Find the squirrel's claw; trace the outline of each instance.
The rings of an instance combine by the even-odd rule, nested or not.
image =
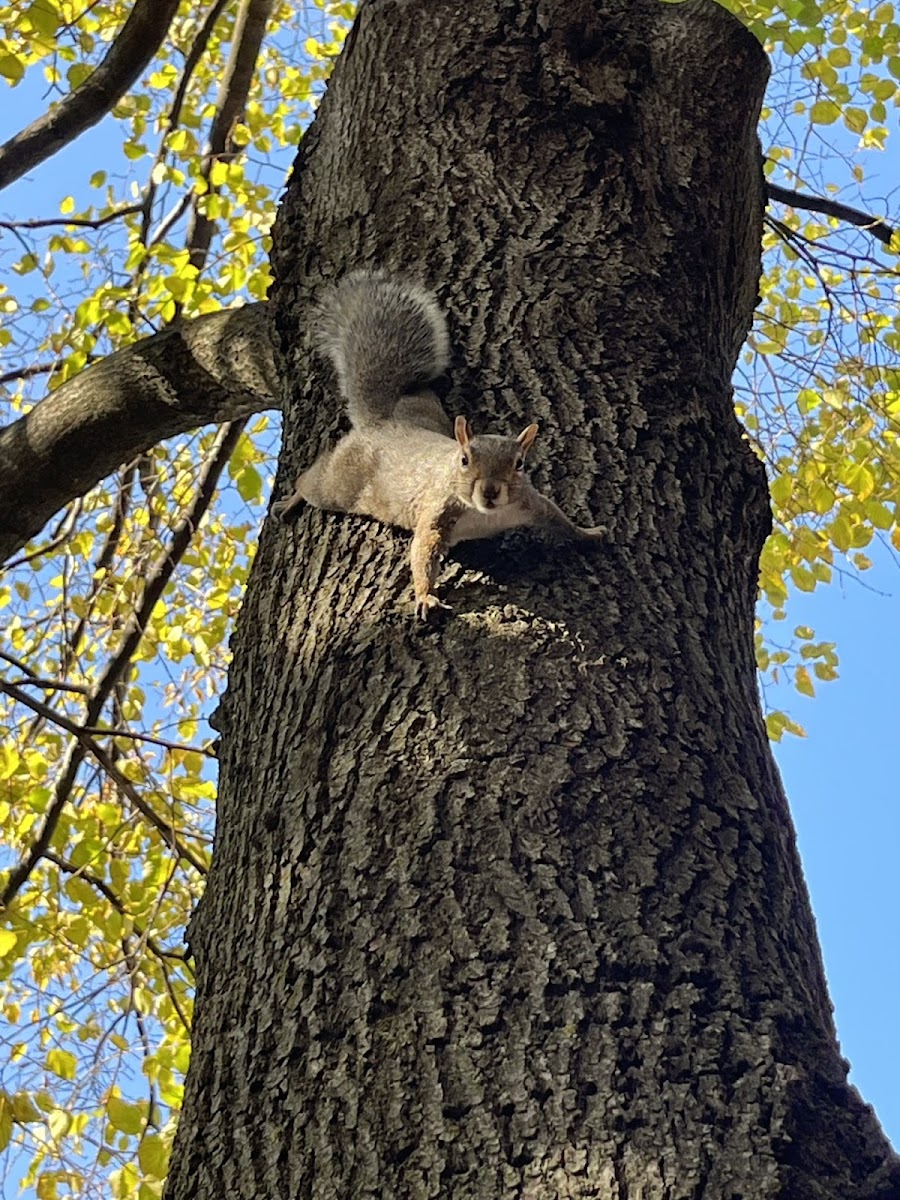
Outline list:
[[[299,506],[302,500],[296,492],[292,495],[276,501],[272,503],[270,510],[272,517],[283,523],[287,523],[289,519]]]
[[[432,593],[427,593],[424,595],[416,598],[415,609],[417,618],[426,622],[430,612],[435,609],[440,609],[449,611],[449,606],[440,601],[436,595]]]
[[[593,541],[606,540],[608,537],[608,527],[601,525],[580,529],[579,532],[583,540],[588,541]]]

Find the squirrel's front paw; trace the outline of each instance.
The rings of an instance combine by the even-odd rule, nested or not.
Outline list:
[[[415,610],[417,618],[421,620],[427,620],[430,612],[435,609],[440,609],[449,611],[449,606],[441,602],[434,593],[426,593],[425,595],[416,597]]]
[[[595,541],[606,540],[608,537],[608,530],[606,526],[600,525],[592,527],[581,529],[580,532],[582,540],[589,541]]]
[[[270,511],[272,516],[283,523],[286,523],[292,512],[294,512],[301,502],[297,497],[292,495],[272,503]]]

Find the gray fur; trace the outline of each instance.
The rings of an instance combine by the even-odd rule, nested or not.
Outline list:
[[[406,393],[437,378],[446,370],[449,359],[449,336],[446,319],[432,293],[413,282],[379,271],[358,270],[348,275],[324,296],[319,307],[318,350],[332,360],[353,426],[361,429],[392,419],[399,400]]]

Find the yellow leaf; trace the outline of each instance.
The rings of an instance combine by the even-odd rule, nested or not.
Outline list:
[[[853,132],[860,135],[865,129],[868,122],[868,114],[862,109],[853,107],[849,107],[844,110],[843,119],[846,126]]]
[[[48,1052],[45,1062],[47,1069],[65,1080],[74,1080],[77,1067],[77,1061],[74,1055],[70,1052],[58,1049],[53,1049]]]
[[[72,1116],[67,1112],[58,1108],[52,1110],[48,1116],[48,1125],[50,1132],[54,1139],[58,1140],[64,1137],[70,1130],[72,1123]]]
[[[5,957],[17,946],[17,935],[9,929],[0,929],[0,959]]]
[[[13,1118],[11,1108],[7,1097],[5,1093],[0,1093],[0,1151],[5,1150],[11,1140],[13,1129]]]
[[[142,1171],[147,1175],[157,1179],[164,1179],[167,1173],[169,1152],[167,1147],[160,1136],[156,1134],[149,1134],[142,1139],[138,1152],[138,1161]]]
[[[816,583],[816,579],[813,573],[808,569],[798,564],[790,567],[790,576],[797,587],[802,591],[807,592],[811,592],[815,589]]]
[[[124,1133],[134,1135],[139,1134],[144,1126],[144,1117],[140,1107],[129,1103],[117,1096],[111,1096],[107,1102],[107,1113],[109,1120],[113,1127]]]
[[[831,124],[835,122],[841,114],[841,109],[834,101],[828,100],[823,100],[813,104],[809,112],[810,120],[815,124]]]
[[[25,68],[23,61],[11,54],[0,54],[0,74],[14,85],[18,83],[24,75]]]
[[[798,692],[804,695],[811,697],[815,697],[815,690],[808,671],[804,666],[797,666],[795,673],[795,686]]]
[[[793,488],[793,480],[791,476],[786,474],[780,476],[772,482],[771,489],[772,498],[778,506],[783,506],[790,499]]]

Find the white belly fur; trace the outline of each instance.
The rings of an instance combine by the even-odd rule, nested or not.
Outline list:
[[[516,504],[508,504],[488,512],[482,512],[473,507],[467,508],[455,525],[448,540],[450,546],[463,541],[493,537],[505,531],[530,524],[530,514]]]

